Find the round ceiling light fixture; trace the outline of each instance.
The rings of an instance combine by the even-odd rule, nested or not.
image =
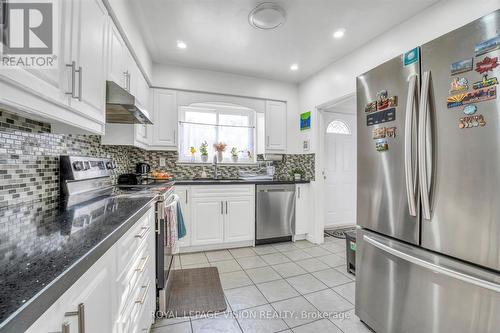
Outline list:
[[[277,28],[285,23],[286,19],[286,11],[279,5],[275,3],[271,2],[264,2],[259,4],[250,12],[249,17],[249,22],[253,27],[264,30],[269,30]]]

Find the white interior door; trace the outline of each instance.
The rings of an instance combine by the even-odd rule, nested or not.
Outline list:
[[[356,220],[355,216],[356,212],[356,132],[356,119],[354,114],[335,113],[330,113],[324,112],[325,130],[325,168],[324,172],[325,180],[325,203],[326,215],[325,228],[334,226],[345,225],[354,225]]]

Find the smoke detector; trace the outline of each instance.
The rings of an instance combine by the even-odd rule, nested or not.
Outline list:
[[[275,3],[271,2],[264,2],[259,4],[250,12],[249,17],[249,24],[256,28],[265,30],[269,30],[277,28],[285,23],[286,19],[286,11],[279,5]]]

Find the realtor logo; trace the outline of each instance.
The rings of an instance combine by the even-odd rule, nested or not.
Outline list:
[[[51,1],[43,0],[40,2],[26,2],[7,0],[1,0],[1,5],[0,18],[1,58],[0,65],[8,67],[36,67],[41,68],[54,67],[54,62],[57,57],[54,53],[55,48],[54,41],[54,5]]]

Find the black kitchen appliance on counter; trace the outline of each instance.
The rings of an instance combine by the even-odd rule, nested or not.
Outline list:
[[[143,175],[148,174],[151,170],[151,168],[149,164],[145,163],[137,163],[136,166],[136,173]]]

